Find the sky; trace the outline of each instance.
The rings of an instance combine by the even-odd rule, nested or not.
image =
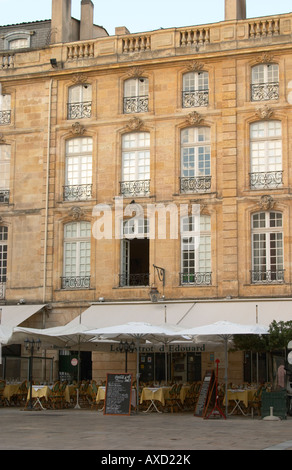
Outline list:
[[[177,0],[147,0],[147,2],[136,0],[93,0],[94,6],[94,20],[95,24],[103,26],[111,36],[115,34],[115,27],[126,26],[131,33],[150,31],[163,28],[181,27],[212,23],[224,20],[224,0],[185,0],[181,3]],[[49,19],[51,18],[51,0],[0,0],[0,25],[5,25]],[[247,14],[248,18],[292,12],[292,0],[247,0]],[[81,0],[72,0],[72,16],[80,20],[80,8]]]

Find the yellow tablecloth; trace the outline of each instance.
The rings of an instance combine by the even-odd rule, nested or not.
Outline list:
[[[71,399],[71,396],[76,395],[76,393],[77,385],[67,385],[65,389],[64,398],[65,396],[65,401],[68,403],[70,403]]]
[[[140,402],[142,405],[143,401],[151,400],[156,400],[160,402],[164,407],[165,403],[165,400],[169,397],[169,393],[170,387],[162,387],[156,388],[144,387],[140,398]]]
[[[46,400],[47,401],[52,392],[50,386],[45,386],[39,385],[41,386],[33,386],[32,389],[32,398],[43,398],[43,396]],[[30,389],[28,389],[27,401],[30,397]]]
[[[105,399],[105,393],[106,387],[104,386],[99,386],[98,389],[96,396],[96,402],[98,403],[103,400]]]
[[[143,388],[142,393],[140,399],[140,404],[144,401],[151,400],[156,400],[162,403],[163,407],[165,404],[165,400],[171,397],[169,393],[172,387],[168,387],[164,386],[166,387],[156,387],[158,388],[152,387],[147,387]],[[185,399],[190,388],[190,385],[183,385],[181,388],[180,393],[180,397],[181,403],[184,403]]]
[[[246,389],[242,390],[231,389],[227,390],[227,399],[228,401],[233,400],[238,400],[242,402],[247,408],[249,401],[252,401],[255,393],[256,393],[256,389]],[[223,403],[225,404],[225,400],[226,396],[225,395]]]
[[[13,395],[17,395],[18,392],[19,394],[19,389],[21,384],[20,383],[18,384],[9,384],[5,385],[5,387],[3,391],[3,397],[10,401],[10,400]]]

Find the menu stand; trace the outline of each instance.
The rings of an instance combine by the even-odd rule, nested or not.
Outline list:
[[[225,419],[227,418],[221,409],[218,402],[218,365],[220,361],[219,359],[216,359],[216,378],[215,376],[216,393],[215,404],[212,410],[209,414],[205,419],[209,419],[212,416],[216,417],[221,416]]]

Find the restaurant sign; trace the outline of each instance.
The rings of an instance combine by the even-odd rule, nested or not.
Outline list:
[[[158,352],[162,353],[166,352],[171,353],[175,353],[198,352],[202,352],[206,351],[206,347],[204,343],[199,345],[191,344],[181,344],[174,343],[176,344],[158,345],[150,344],[140,345],[139,352],[144,354]],[[110,352],[120,352],[119,345],[110,344]]]

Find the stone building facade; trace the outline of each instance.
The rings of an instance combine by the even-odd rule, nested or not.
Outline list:
[[[126,27],[117,27],[115,36],[109,36],[104,28],[93,24],[93,5],[91,1],[81,0],[81,21],[71,18],[71,0],[52,0],[52,20],[0,27],[0,159],[1,300],[4,305],[16,305],[21,298],[28,304],[45,304],[43,316],[33,315],[26,324],[38,327],[64,325],[96,303],[136,303],[139,312],[139,302],[152,304],[149,298],[150,287],[157,286],[163,303],[200,302],[222,303],[234,300],[234,313],[239,302],[289,300],[292,288],[291,249],[291,146],[292,62],[291,58],[292,14],[247,19],[245,1],[225,0],[225,20],[218,23],[131,34]],[[102,377],[102,371],[117,367],[123,360],[115,353],[92,353],[93,377]],[[191,213],[194,207],[199,211],[200,247],[196,249],[192,238],[196,217]],[[242,381],[242,355],[238,353],[234,378]],[[211,318],[198,316],[187,326],[208,323]],[[147,214],[155,213],[156,226],[150,227]],[[278,319],[290,320],[290,312],[283,309]],[[166,236],[159,236],[159,227],[166,227]],[[260,322],[269,323],[264,311]],[[165,286],[158,278],[162,272],[165,277]],[[175,219],[179,230],[172,234]],[[217,320],[224,319],[219,309]],[[210,363],[205,355],[201,363]]]

